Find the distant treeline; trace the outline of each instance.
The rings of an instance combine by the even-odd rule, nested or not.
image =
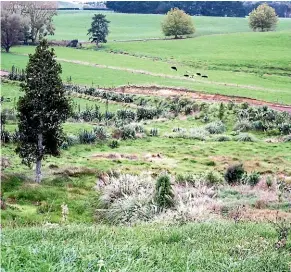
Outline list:
[[[251,11],[263,2],[257,2],[227,1],[158,1],[107,1],[106,6],[110,9],[116,12],[127,13],[155,14],[164,14],[172,8],[176,7],[182,9],[186,12],[191,15],[212,16],[243,17],[247,16]],[[281,17],[291,17],[291,0],[286,2],[269,2],[267,3],[275,9],[277,14]]]

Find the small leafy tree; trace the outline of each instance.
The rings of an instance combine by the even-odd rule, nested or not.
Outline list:
[[[105,43],[107,42],[106,37],[109,34],[108,25],[111,22],[107,20],[105,15],[101,14],[95,14],[93,18],[92,19],[91,27],[88,31],[87,35],[90,35],[89,39],[91,42],[95,42],[97,47],[98,47],[99,43]]]
[[[26,76],[25,81],[21,86],[21,90],[26,94],[18,100],[18,124],[20,136],[16,151],[22,159],[22,163],[31,166],[32,162],[36,164],[36,182],[41,182],[41,163],[46,155],[58,156],[60,153],[60,148],[64,138],[61,125],[70,116],[72,109],[70,101],[65,95],[65,92],[60,75],[62,71],[61,66],[55,59],[55,54],[53,49],[49,50],[47,41],[43,39],[36,48],[35,53],[29,56],[29,61],[26,70]]]
[[[166,15],[163,22],[162,23],[162,30],[166,37],[167,36],[174,36],[176,40],[180,35],[194,34],[193,33],[195,32],[195,28],[192,21],[191,16],[187,15],[184,11],[177,8],[174,8],[169,11]]]
[[[167,175],[161,175],[157,180],[156,184],[155,201],[157,204],[160,210],[174,206],[174,195],[172,191],[172,185],[171,187],[170,177]]]
[[[258,30],[262,32],[267,31],[269,31],[275,28],[278,20],[278,18],[275,11],[272,7],[268,6],[269,5],[265,3],[260,5],[249,14],[249,25],[254,31]]]

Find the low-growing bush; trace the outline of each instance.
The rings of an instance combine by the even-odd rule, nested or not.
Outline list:
[[[279,129],[281,133],[282,134],[284,135],[291,134],[291,123],[284,123],[279,125]]]
[[[241,178],[242,178],[245,171],[242,164],[236,164],[238,165],[233,165],[228,167],[224,176],[225,179],[228,184],[232,185],[237,183],[240,182]]]
[[[249,174],[246,172],[245,172],[242,177],[241,180],[243,184],[247,184],[251,186],[255,186],[259,182],[260,178],[260,174],[256,172],[253,172]]]
[[[190,129],[189,138],[205,141],[209,135],[209,132],[207,131],[203,128],[192,128],[194,129]]]
[[[207,185],[217,185],[223,183],[223,178],[220,174],[220,173],[213,171],[208,171],[205,176],[205,178]]]
[[[286,142],[291,142],[291,135],[286,135],[288,136],[283,137],[283,141]]]
[[[227,141],[231,141],[232,140],[231,136],[227,135],[217,135],[214,139],[216,140],[214,141],[222,142]]]
[[[211,134],[220,134],[225,132],[226,130],[226,128],[224,124],[222,123],[224,122],[219,121],[215,121],[210,123],[205,126],[205,130],[209,132]]]
[[[113,148],[111,149],[117,148],[121,145],[120,144],[118,140],[113,140],[109,143],[109,147]]]
[[[235,140],[241,142],[254,142],[258,141],[256,137],[254,135],[247,133],[239,133],[236,137],[235,135]]]
[[[260,174],[256,172],[252,172],[252,173],[248,175],[248,183],[250,186],[254,186],[257,185],[260,180]]]
[[[134,126],[130,125],[126,125],[124,126],[120,128],[119,127],[120,133],[120,137],[123,139],[121,140],[134,139],[136,138],[136,131]]]
[[[159,132],[157,128],[151,128],[150,131],[149,136],[153,137],[157,137],[159,134]]]
[[[103,126],[97,126],[93,128],[93,130],[95,134],[97,139],[102,141],[106,140],[109,136],[107,132],[105,127]]]
[[[160,210],[162,210],[166,208],[169,208],[174,206],[174,195],[172,189],[172,187],[169,175],[162,175],[160,176],[159,176],[156,183],[155,198],[154,197],[155,202]]]
[[[136,113],[133,111],[126,109],[122,109],[117,111],[116,116],[118,119],[125,120],[134,121],[136,117]]]
[[[234,129],[235,131],[246,132],[252,129],[253,128],[252,124],[249,120],[243,119],[238,121],[237,121],[235,125],[234,124]]]
[[[83,144],[90,144],[95,143],[96,139],[97,138],[95,133],[92,131],[88,131],[84,129],[85,130],[80,131],[78,135],[80,143]]]

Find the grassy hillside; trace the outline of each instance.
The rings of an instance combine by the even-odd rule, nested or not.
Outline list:
[[[291,100],[289,84],[291,72],[289,46],[290,33],[285,31],[280,33],[250,33],[207,36],[184,40],[136,42],[128,43],[109,43],[100,50],[79,50],[67,48],[57,47],[56,52],[62,63],[64,80],[71,76],[74,83],[109,87],[127,84],[157,84],[163,86],[172,86],[183,87],[198,91],[248,97],[269,101],[290,104]],[[2,53],[2,69],[10,70],[13,64],[20,68],[25,68],[27,57]],[[26,54],[35,52],[33,47],[14,47],[11,52],[19,54]],[[183,76],[185,73],[194,74],[198,72],[208,74],[208,79],[197,77],[192,80],[188,80]],[[179,68],[177,73],[170,68],[173,64]],[[280,47],[275,45],[280,41]],[[125,54],[113,54],[115,53],[127,53]],[[100,67],[93,67],[100,64]]]
[[[56,29],[54,36],[49,36],[49,39],[61,40],[78,39],[82,41],[88,41],[87,31],[91,23],[91,19],[95,13],[105,13],[110,23],[110,28],[109,41],[118,40],[144,39],[149,38],[159,38],[163,37],[160,25],[164,15],[123,14],[110,12],[90,11],[59,11],[58,16],[54,17],[54,22]],[[246,18],[232,18],[210,17],[205,17],[200,16],[196,17],[193,17],[194,23],[197,30],[195,36],[226,33],[243,32],[250,32]],[[278,26],[278,31],[290,29],[291,21],[290,19],[280,19]]]
[[[7,118],[1,136],[1,225],[3,229],[1,240],[1,271],[61,271],[107,271],[142,271],[281,272],[291,272],[290,256],[291,244],[288,235],[291,212],[290,206],[291,166],[291,117],[284,107],[257,101],[259,107],[251,106],[255,102],[247,99],[226,98],[216,94],[240,96],[291,105],[291,57],[290,53],[291,19],[281,19],[276,32],[254,33],[249,30],[246,18],[193,17],[197,31],[192,39],[119,42],[113,41],[162,37],[160,30],[161,15],[144,15],[105,13],[111,22],[109,42],[98,49],[87,45],[81,49],[54,47],[59,62],[62,66],[62,80],[68,84],[71,77],[73,85],[66,85],[66,94],[73,100],[73,113],[63,125],[64,136],[58,157],[47,157],[42,164],[43,181],[39,184],[34,183],[35,166],[26,167],[15,152],[19,139],[16,109],[17,100],[22,94],[18,82],[7,79],[1,81],[1,112]],[[86,34],[94,11],[61,12],[55,17],[56,35],[48,38],[57,40],[70,39],[88,40]],[[12,65],[25,69],[29,55],[36,49],[31,46],[15,46],[8,54],[1,51],[1,70],[10,70]],[[185,88],[201,93],[145,87],[141,88],[131,85],[154,85]],[[173,194],[162,196],[163,188],[158,184],[164,184]],[[164,207],[159,202],[163,197],[174,206]],[[100,87],[115,87],[120,85],[129,85],[118,89],[100,90]],[[170,181],[168,187],[160,179],[161,175]],[[68,208],[67,220],[64,216],[64,202]],[[179,71],[174,71],[170,66],[176,66]],[[267,104],[281,112],[268,108]],[[194,75],[191,79],[183,74]],[[195,73],[209,76],[203,78]]]

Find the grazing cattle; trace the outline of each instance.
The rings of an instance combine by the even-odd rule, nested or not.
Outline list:
[[[188,77],[190,76],[186,74],[183,76]]]
[[[201,76],[201,73],[196,73],[196,75]]]
[[[206,75],[202,75],[203,78],[208,78],[208,76]]]
[[[170,68],[174,70],[177,71],[177,68],[173,66]]]

